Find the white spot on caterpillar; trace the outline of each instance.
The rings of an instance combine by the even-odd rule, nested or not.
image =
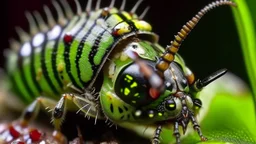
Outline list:
[[[34,47],[38,47],[39,46],[44,42],[45,38],[43,34],[42,33],[38,33],[38,35],[37,33],[33,39],[32,43]]]
[[[26,42],[21,48],[20,54],[25,57],[30,55],[31,53],[31,48],[32,50],[30,43],[28,42]]]
[[[115,63],[111,63],[109,67],[109,78],[113,78],[113,77],[115,73],[116,66]]]
[[[47,33],[48,39],[50,40],[54,40],[55,39],[60,35],[61,31],[61,27],[58,25],[56,25],[52,30]]]
[[[129,50],[133,51],[140,55],[144,55],[146,53],[144,49],[143,50],[143,46],[142,48],[138,43],[134,42],[130,43],[126,49]]]

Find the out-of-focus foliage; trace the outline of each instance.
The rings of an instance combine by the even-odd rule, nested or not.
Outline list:
[[[256,23],[256,8],[255,10],[256,5],[256,1],[254,0],[246,0],[248,1],[242,0],[234,0],[237,4],[238,5],[237,9],[233,9],[234,16],[239,34],[240,41],[242,46],[243,53],[247,69],[247,71],[250,81],[254,97],[254,102],[256,99],[256,50],[256,37],[255,33],[256,31],[255,27]]]
[[[186,135],[182,137],[182,143],[189,144],[201,143],[210,144],[212,143],[217,144],[222,144],[223,142],[234,143],[234,144],[239,143],[253,144],[256,143],[256,131],[254,105],[251,92],[247,89],[245,84],[234,76],[229,74],[218,80],[212,84],[211,84],[201,92],[200,97],[204,104],[199,115],[199,119],[201,126],[202,131],[204,135],[208,138],[208,142],[200,142],[200,139],[198,135],[191,126]],[[164,129],[162,135],[164,143],[168,143],[170,141],[174,141],[171,134],[173,130]]]

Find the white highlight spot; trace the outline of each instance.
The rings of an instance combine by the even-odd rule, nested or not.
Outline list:
[[[43,34],[41,33],[38,34],[37,33],[33,39],[32,43],[34,47],[38,47],[39,46],[44,42],[45,38]]]
[[[53,27],[52,30],[47,33],[48,38],[49,40],[53,40],[57,38],[61,33],[61,27],[58,25],[57,25]]]
[[[141,110],[137,110],[135,113],[135,117],[136,115],[137,117],[141,115],[142,114]]]
[[[31,54],[32,48],[29,42],[26,42],[22,47],[20,53],[21,55],[25,57],[25,56],[29,56]]]

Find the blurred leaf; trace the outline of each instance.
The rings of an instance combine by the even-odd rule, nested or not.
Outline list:
[[[254,105],[250,91],[246,88],[246,84],[242,81],[233,75],[228,74],[211,84],[203,90],[200,94],[200,98],[203,103],[198,119],[200,123],[201,129],[204,135],[208,138],[208,142],[201,142],[197,132],[194,131],[190,125],[186,135],[182,137],[182,143],[189,144],[193,144],[197,143],[204,144],[226,144],[235,143],[233,144],[242,143],[251,144],[256,143],[256,131]],[[174,138],[172,135],[172,129],[164,128],[161,135],[163,139],[163,143],[174,142]]]
[[[256,17],[255,13],[256,13],[255,7],[256,5],[256,1],[254,0],[246,0],[248,1],[242,0],[234,0],[237,4],[237,9],[233,9],[233,12],[237,27],[238,30],[241,43],[244,57],[247,69],[247,71],[250,81],[254,97],[254,103],[256,99],[256,36],[255,34],[256,30],[254,26],[256,22]],[[249,3],[247,5],[246,1],[247,2]]]
[[[202,122],[201,127],[204,134],[210,141],[203,143],[215,142],[213,143],[220,142],[245,143],[256,143],[256,137],[255,128],[256,130],[255,124],[254,108],[252,100],[251,95],[246,95],[241,97],[232,95],[224,94],[216,96],[213,100],[208,114]],[[195,143],[199,141],[199,137],[195,132],[184,139],[183,143]]]

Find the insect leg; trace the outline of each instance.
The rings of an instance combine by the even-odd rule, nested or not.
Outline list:
[[[162,127],[160,124],[156,129],[155,134],[152,141],[152,144],[159,144],[160,142],[160,140],[159,140],[162,129]]]
[[[93,101],[91,101],[79,95],[72,94],[70,93],[65,93],[67,94],[63,94],[61,99],[60,99],[55,107],[53,112],[52,115],[52,119],[53,124],[55,127],[55,129],[60,130],[60,127],[62,123],[65,118],[66,112],[68,110],[73,110],[71,106],[70,106],[68,102],[71,102],[71,104],[75,104],[77,109],[79,109],[78,112],[80,112],[80,111],[86,114],[86,116],[90,116],[95,117],[95,124],[97,119],[97,118],[101,118],[105,117],[103,116],[97,103]]]
[[[192,114],[190,117],[194,128],[198,133],[199,137],[200,135],[201,141],[206,141],[207,139],[208,138],[204,137],[201,131],[200,127],[195,118]]]
[[[42,107],[52,109],[56,104],[56,102],[54,100],[46,98],[47,97],[40,97],[38,98],[25,109],[21,117],[21,121],[20,119],[21,125],[26,125],[31,121],[37,116],[39,112]]]
[[[178,122],[175,122],[174,126],[174,130],[173,134],[176,138],[176,144],[180,144],[181,143],[180,139],[179,126]]]

